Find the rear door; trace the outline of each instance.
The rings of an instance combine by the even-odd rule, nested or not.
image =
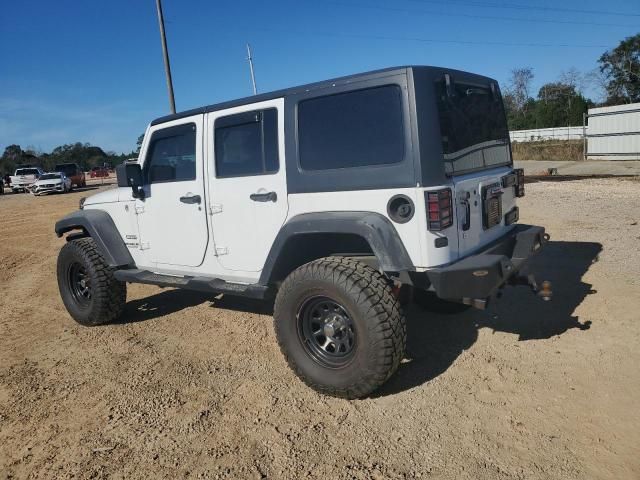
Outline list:
[[[508,130],[501,97],[496,82],[478,83],[461,81],[457,82],[446,74],[441,81],[437,82],[438,108],[444,158],[445,171],[453,180],[458,234],[458,257],[466,256],[504,234],[513,227],[506,219],[513,219],[515,206],[515,191],[513,187],[504,185],[502,178],[510,174],[512,164]]]
[[[257,272],[262,269],[272,244],[286,218],[288,209],[284,147],[284,99],[276,99],[214,112],[207,114],[207,143],[208,147],[210,212],[216,245],[216,254],[220,263],[225,270],[237,272],[247,272],[246,278],[258,278]]]

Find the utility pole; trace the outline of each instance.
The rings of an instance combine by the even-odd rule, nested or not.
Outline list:
[[[164,21],[162,9],[161,0],[156,0],[157,13],[158,17],[162,47],[164,62],[166,77],[171,113],[175,114],[176,112],[174,95],[170,65],[165,33]]]
[[[253,62],[251,50],[249,43],[246,44],[247,52],[247,59],[249,63],[251,79],[253,88],[253,94],[256,95],[257,93],[256,81],[255,78]]]

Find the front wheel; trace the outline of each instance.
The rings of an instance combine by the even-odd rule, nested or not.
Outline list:
[[[303,265],[290,274],[283,283],[276,298],[274,313],[276,334],[280,348],[291,368],[307,385],[324,394],[351,399],[366,396],[378,388],[396,371],[404,353],[406,341],[406,322],[401,307],[385,277],[370,267],[353,259],[338,257],[328,257]]]
[[[126,284],[115,279],[113,275],[113,268],[107,265],[92,238],[82,238],[65,243],[59,254],[57,266],[57,277],[60,293],[64,304],[72,318],[82,325],[89,326],[101,325],[116,320],[123,312],[126,300]]]

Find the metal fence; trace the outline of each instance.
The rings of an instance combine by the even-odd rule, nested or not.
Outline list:
[[[510,131],[511,142],[526,142],[550,140],[582,140],[584,144],[584,159],[590,158],[608,160],[640,160],[640,103],[607,107],[591,108],[584,116],[583,126],[577,126],[524,130]]]
[[[577,127],[562,127],[522,130],[510,131],[510,137],[512,142],[525,142],[549,140],[581,140],[583,137],[583,126]]]
[[[640,160],[640,103],[590,109],[584,117],[585,133],[585,158],[590,158],[624,160]]]

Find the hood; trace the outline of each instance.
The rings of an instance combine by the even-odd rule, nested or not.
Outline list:
[[[88,205],[108,203],[112,203],[120,201],[120,193],[129,189],[123,188],[116,188],[94,194],[86,198],[84,205]]]

